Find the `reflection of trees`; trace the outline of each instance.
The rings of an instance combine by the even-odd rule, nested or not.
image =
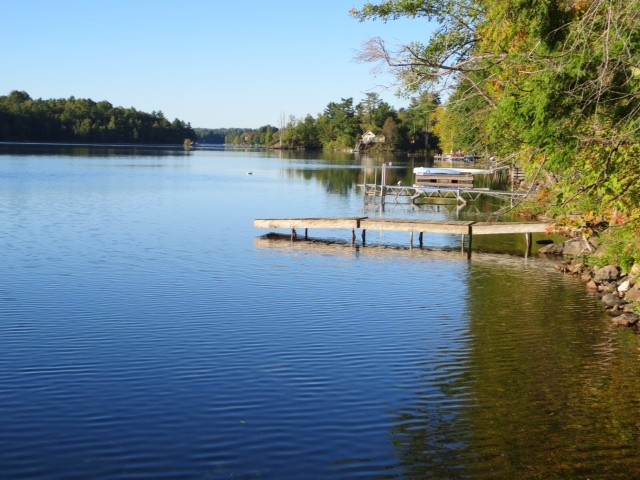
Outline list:
[[[308,152],[283,152],[280,157],[291,162],[284,168],[289,175],[309,180],[314,180],[324,185],[327,191],[334,194],[347,195],[355,189],[357,184],[366,182],[373,182],[374,176],[374,169],[378,169],[377,178],[380,182],[380,171],[382,162],[391,162],[396,165],[393,169],[389,168],[387,174],[387,184],[395,184],[399,179],[408,184],[412,184],[412,170],[406,166],[406,158],[401,159],[397,157],[388,155],[373,159],[371,157],[357,156],[348,153],[332,152],[328,153]]]
[[[0,152],[13,154],[28,155],[41,155],[78,157],[82,158],[91,157],[134,157],[138,156],[146,158],[153,157],[189,157],[193,152],[185,150],[181,147],[177,148],[166,148],[154,146],[129,146],[117,147],[101,145],[83,146],[56,144],[8,144],[0,147]]]
[[[640,437],[640,419],[637,415],[640,398],[637,382],[640,366],[637,360],[638,338],[618,332],[603,340],[603,322],[597,304],[583,305],[588,298],[582,289],[550,274],[538,275],[536,271],[473,261],[469,272],[469,341],[444,358],[429,359],[420,371],[422,383],[415,386],[410,406],[396,413],[393,441],[408,475],[421,475],[428,478],[637,478],[640,474],[640,460],[634,451]]]
[[[341,168],[325,168],[321,169],[292,169],[288,170],[289,174],[303,178],[306,180],[314,180],[324,185],[327,191],[335,194],[346,195],[353,191],[358,181],[359,173],[359,169]]]

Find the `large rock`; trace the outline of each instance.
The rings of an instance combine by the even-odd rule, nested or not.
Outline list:
[[[595,271],[593,279],[596,283],[601,283],[607,281],[614,281],[618,279],[620,275],[619,269],[615,266],[611,265],[606,266],[601,268]]]
[[[597,285],[593,280],[589,280],[587,284],[586,285],[587,289],[594,292],[598,290],[598,286]]]
[[[613,293],[607,293],[601,298],[601,302],[607,307],[612,308],[626,303],[626,301],[618,296],[617,294]]]
[[[622,327],[631,327],[637,324],[640,319],[640,316],[634,313],[623,313],[623,314],[612,318],[612,324]]]
[[[631,285],[631,283],[628,279],[619,284],[617,288],[618,292],[626,292],[630,289]]]
[[[581,255],[586,252],[590,252],[591,250],[590,245],[581,237],[577,237],[564,242],[562,254],[567,256],[571,256],[576,257]]]
[[[631,302],[635,302],[639,300],[640,298],[640,284],[635,284],[625,292],[625,297],[626,301]]]
[[[549,255],[562,255],[563,253],[563,245],[561,244],[557,244],[553,243],[555,244],[550,244],[546,245],[538,250],[539,255],[540,254]]]

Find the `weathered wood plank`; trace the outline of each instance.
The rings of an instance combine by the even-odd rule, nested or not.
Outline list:
[[[379,219],[364,217],[349,217],[345,218],[301,218],[279,219],[254,219],[254,228],[285,229],[355,229],[389,231],[408,232],[441,233],[482,235],[499,234],[544,233],[550,228],[550,224],[542,222],[501,222],[445,221],[432,221],[401,219]]]
[[[360,221],[365,217],[353,217],[351,218],[305,218],[283,219],[258,219],[254,220],[254,228],[285,229],[348,229],[355,229],[359,228]]]
[[[472,225],[472,234],[477,235],[504,234],[533,233],[543,233],[547,232],[551,224],[539,222],[531,223],[526,222],[510,223],[501,223],[477,222]]]
[[[470,221],[450,221],[446,222],[424,221],[420,221],[396,219],[375,219],[367,218],[360,221],[360,228],[367,230],[394,231],[407,232],[441,233],[462,234],[469,234],[469,225],[474,223]]]

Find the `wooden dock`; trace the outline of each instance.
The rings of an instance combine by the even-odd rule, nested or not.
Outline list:
[[[453,188],[449,187],[419,186],[388,185],[366,184],[360,184],[355,186],[362,191],[366,202],[369,197],[374,200],[379,199],[384,204],[387,200],[391,200],[397,203],[402,199],[406,199],[410,202],[415,204],[418,199],[449,199],[459,204],[463,205],[470,201],[475,201],[481,196],[489,196],[501,198],[520,198],[525,196],[525,192],[520,192],[497,190],[492,190],[485,188],[473,188],[461,187]]]
[[[308,229],[321,229],[326,230],[343,229],[352,230],[352,244],[356,243],[356,230],[361,230],[362,246],[366,244],[366,230],[406,232],[410,234],[410,248],[414,247],[414,233],[418,233],[419,247],[423,247],[423,233],[448,234],[454,234],[461,235],[461,251],[465,251],[465,239],[467,239],[467,255],[471,258],[472,235],[525,234],[527,247],[526,255],[531,255],[532,233],[547,233],[551,227],[549,223],[541,222],[532,223],[526,222],[486,222],[464,221],[436,221],[359,217],[340,218],[301,218],[279,219],[254,219],[254,227],[261,229],[286,229],[291,231],[291,239],[297,239],[298,231],[304,229],[304,238],[308,239]]]

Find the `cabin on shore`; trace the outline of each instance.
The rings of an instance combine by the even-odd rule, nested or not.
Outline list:
[[[377,135],[370,130],[361,136],[360,140],[359,140],[354,149],[354,151],[360,151],[365,149],[372,145],[377,144],[384,144],[386,140],[385,135]]]

